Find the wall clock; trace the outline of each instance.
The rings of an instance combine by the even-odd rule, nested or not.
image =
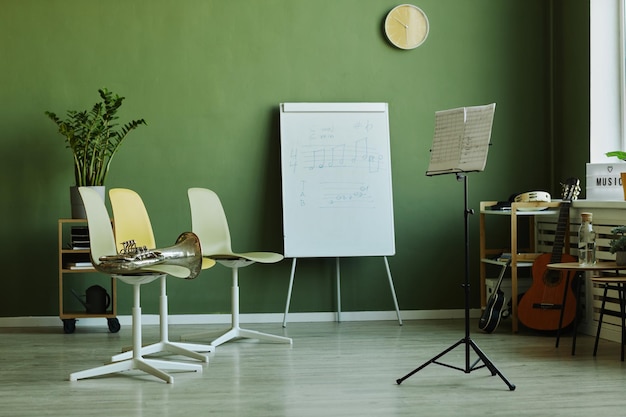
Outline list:
[[[395,7],[387,14],[384,25],[385,34],[390,42],[398,48],[406,50],[413,49],[419,46],[426,40],[429,30],[429,23],[426,15],[419,7],[409,4],[403,4]]]

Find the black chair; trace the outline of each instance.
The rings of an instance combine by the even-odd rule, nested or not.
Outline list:
[[[626,281],[626,277],[621,277],[597,277],[591,278],[591,282],[598,284],[604,287],[596,336],[594,345],[593,356],[596,356],[597,352],[599,339],[603,321],[605,315],[620,317],[621,321],[621,361],[624,361],[624,349],[626,330],[626,319],[624,293]],[[620,311],[618,312],[606,309],[606,305],[607,299],[611,298],[609,294],[608,290],[613,290],[617,292],[618,301],[620,306]]]

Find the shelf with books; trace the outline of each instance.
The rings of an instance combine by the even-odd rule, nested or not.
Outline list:
[[[99,273],[94,269],[90,259],[89,238],[86,219],[58,219],[58,254],[59,316],[63,323],[65,333],[73,333],[75,329],[76,318],[106,318],[109,329],[112,333],[119,331],[120,327],[117,317],[116,294],[116,282],[114,278]],[[76,305],[78,300],[72,304],[73,294],[73,289],[69,288],[67,274],[72,274],[73,285],[79,284],[84,285],[87,280],[91,281],[90,275],[97,281],[101,281],[106,278],[109,282],[109,288],[111,301],[107,310],[101,313],[89,313],[85,310],[81,311]],[[84,276],[80,274],[89,274]]]

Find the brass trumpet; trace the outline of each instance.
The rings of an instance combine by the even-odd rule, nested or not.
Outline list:
[[[100,264],[94,265],[96,269],[103,273],[112,274],[129,275],[142,272],[141,270],[154,265],[175,265],[187,268],[191,272],[185,279],[192,279],[198,276],[201,271],[202,263],[202,253],[199,238],[193,232],[184,232],[177,239],[174,246],[169,247],[162,249],[149,249],[145,246],[141,247],[137,247],[135,241],[131,240],[122,243],[123,247],[119,254],[99,257]]]

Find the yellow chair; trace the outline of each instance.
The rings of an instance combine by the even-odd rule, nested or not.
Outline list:
[[[113,213],[114,223],[114,232],[118,251],[123,249],[122,242],[133,240],[138,247],[145,247],[149,249],[156,249],[156,243],[150,219],[142,199],[136,192],[128,189],[117,188],[109,190],[109,196]],[[147,355],[166,352],[185,356],[205,362],[209,362],[209,356],[197,352],[213,352],[215,347],[208,345],[173,342],[169,340],[168,305],[166,286],[166,275],[161,275],[160,280],[160,341],[143,347],[141,351],[142,355]],[[112,361],[128,359],[133,353],[129,351],[113,356]],[[202,269],[206,269],[215,265],[215,261],[203,257]]]
[[[90,256],[95,269],[101,272],[108,273],[113,277],[133,286],[132,331],[133,348],[131,358],[70,374],[69,380],[72,381],[126,371],[139,370],[155,376],[168,383],[173,383],[173,377],[161,369],[202,372],[202,364],[182,363],[143,358],[141,350],[142,344],[142,333],[140,295],[140,289],[141,285],[151,282],[168,274],[181,278],[192,278],[192,269],[178,265],[153,265],[140,268],[124,273],[111,273],[101,258],[118,255],[108,212],[104,202],[97,192],[87,187],[80,187],[79,191],[83,201],[87,217],[90,241]],[[198,263],[194,265],[194,269],[199,269],[202,259],[198,258]]]
[[[231,250],[231,239],[226,216],[219,198],[213,191],[203,188],[189,188],[188,195],[190,204],[192,221],[192,231],[199,237],[202,249],[203,256],[213,259],[232,270],[232,290],[231,294],[232,310],[232,325],[229,330],[211,342],[212,346],[217,346],[233,339],[242,338],[261,339],[276,342],[293,344],[291,338],[240,328],[238,269],[256,263],[275,263],[283,260],[283,255],[271,252],[256,252],[236,253]],[[183,336],[187,339],[206,337],[209,333]]]

